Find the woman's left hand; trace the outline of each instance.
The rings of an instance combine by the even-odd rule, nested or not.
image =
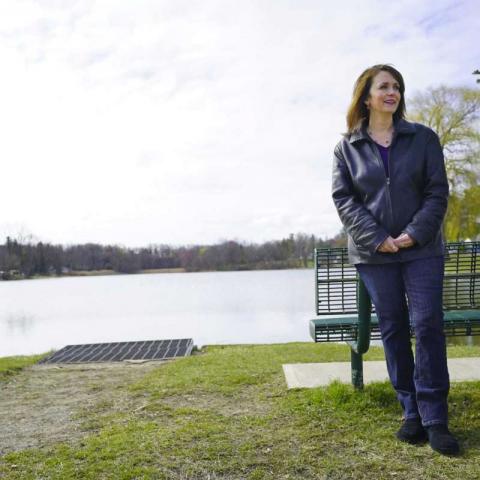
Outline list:
[[[406,233],[402,233],[396,238],[394,240],[395,245],[399,248],[407,248],[412,246],[415,244],[415,240],[414,240]]]

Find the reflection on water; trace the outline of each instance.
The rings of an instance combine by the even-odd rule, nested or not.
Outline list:
[[[8,313],[5,318],[6,330],[7,334],[26,334],[33,326],[35,320],[33,315],[23,312],[18,312],[14,313]]]

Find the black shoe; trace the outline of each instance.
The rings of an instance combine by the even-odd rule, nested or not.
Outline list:
[[[396,436],[399,440],[412,444],[415,444],[427,441],[427,433],[421,423],[420,418],[415,418],[411,419],[405,419],[400,429],[397,431]]]
[[[450,433],[446,425],[442,424],[436,424],[426,428],[430,445],[432,449],[442,454],[447,455],[455,455],[459,454],[460,450],[458,442],[454,436]]]

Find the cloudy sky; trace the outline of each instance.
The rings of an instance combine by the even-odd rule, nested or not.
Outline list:
[[[139,246],[155,243],[173,244],[211,243],[227,239],[259,242],[301,232],[330,237],[341,229],[330,198],[330,169],[332,150],[345,126],[344,118],[354,81],[364,68],[376,63],[392,63],[405,75],[408,96],[437,84],[476,86],[472,71],[479,67],[478,34],[479,3],[475,0],[338,1],[288,0],[37,0],[0,0],[0,205],[0,240],[6,235],[33,234],[37,239],[62,244],[92,242]]]

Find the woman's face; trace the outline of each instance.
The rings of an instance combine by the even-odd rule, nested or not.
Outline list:
[[[397,108],[398,108],[401,97],[400,86],[396,79],[387,71],[380,71],[373,79],[368,98],[365,102],[371,112],[382,113],[389,113],[393,115]]]

